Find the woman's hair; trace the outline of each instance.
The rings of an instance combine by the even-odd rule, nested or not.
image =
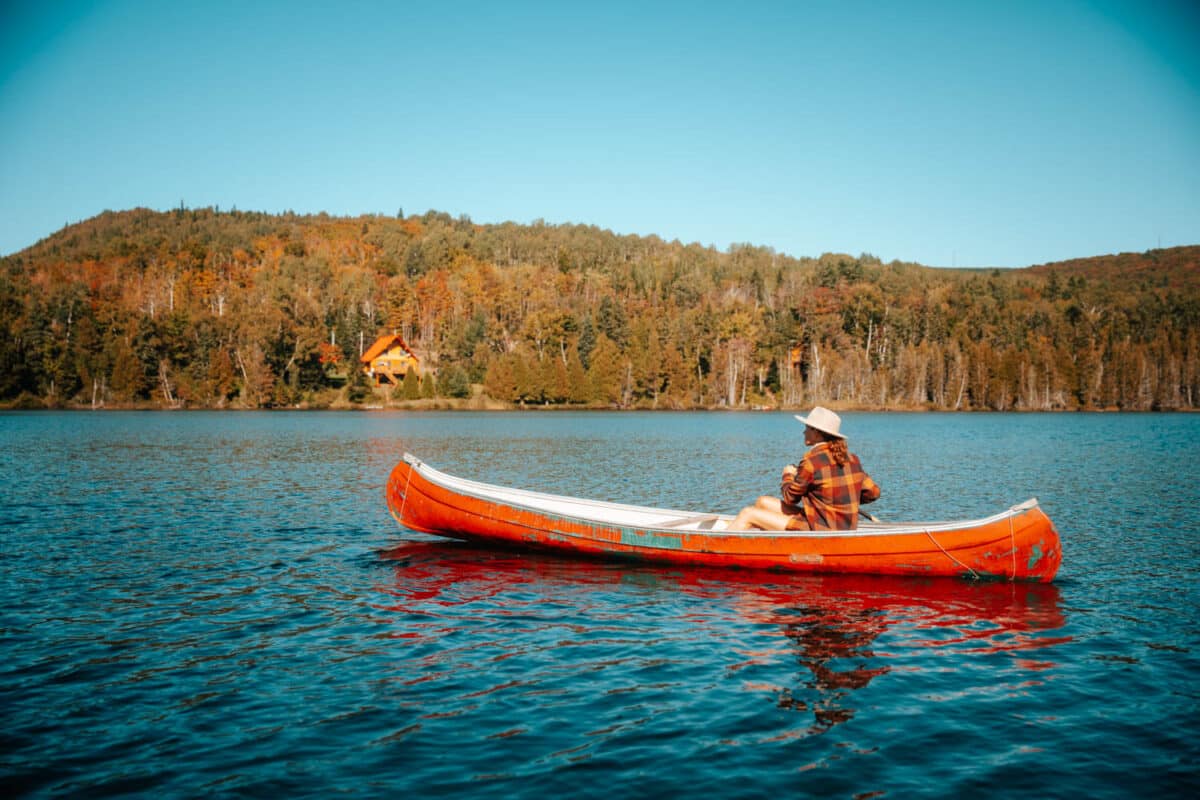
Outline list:
[[[843,466],[849,462],[849,452],[845,439],[831,436],[826,436],[825,441],[827,443],[829,452],[834,462],[838,466]]]

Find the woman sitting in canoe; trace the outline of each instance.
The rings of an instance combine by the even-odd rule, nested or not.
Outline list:
[[[863,470],[858,457],[848,451],[845,439],[840,432],[840,416],[818,405],[807,417],[797,415],[796,419],[805,424],[805,445],[810,448],[799,464],[785,466],[782,477],[781,497],[761,496],[754,506],[744,507],[728,526],[727,530],[847,530],[856,528],[860,504],[873,502],[880,497],[881,489]]]

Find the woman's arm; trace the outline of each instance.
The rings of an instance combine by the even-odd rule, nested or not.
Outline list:
[[[801,498],[808,494],[811,489],[814,473],[807,455],[789,477],[786,468],[780,491],[782,501],[789,505],[799,505]]]
[[[863,474],[863,480],[860,491],[860,503],[865,504],[876,501],[881,495],[881,489],[865,471]]]

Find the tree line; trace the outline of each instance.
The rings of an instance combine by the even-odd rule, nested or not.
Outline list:
[[[109,212],[73,225],[0,262],[0,400],[10,406],[337,407],[421,399],[461,403],[481,395],[503,404],[676,409],[799,406],[968,410],[1193,409],[1200,398],[1200,245],[1084,259],[1013,270],[949,270],[844,253],[800,259],[746,243],[718,249],[576,225],[479,224],[445,214],[341,217],[179,208]],[[423,361],[423,376],[381,393],[362,376],[357,357],[379,334],[399,332]]]

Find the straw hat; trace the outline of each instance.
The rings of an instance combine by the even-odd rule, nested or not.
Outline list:
[[[841,419],[837,414],[821,406],[815,406],[807,417],[795,415],[796,419],[807,426],[839,438],[845,438],[840,432]]]

